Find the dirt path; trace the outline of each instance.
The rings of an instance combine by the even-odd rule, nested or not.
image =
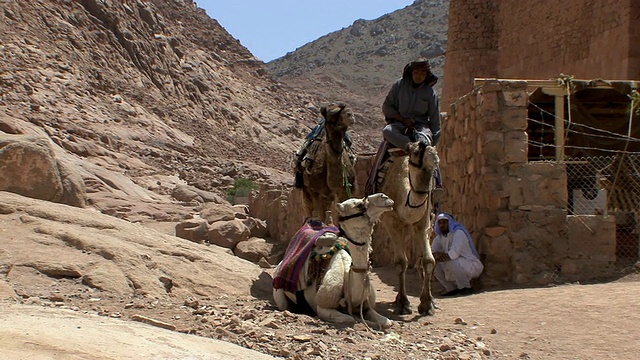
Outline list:
[[[640,281],[635,280],[591,285],[565,285],[548,288],[520,289],[477,293],[466,297],[437,299],[437,304],[440,308],[430,320],[434,327],[461,329],[471,338],[481,337],[497,358],[515,359],[519,358],[542,359],[596,359],[637,360],[640,356]],[[380,308],[388,309],[395,296],[394,289],[380,279],[393,279],[395,273],[393,269],[380,269],[375,279]],[[411,301],[415,312],[419,301],[416,296],[418,289],[414,286],[411,290]],[[414,272],[409,277],[409,282],[414,285],[420,284]],[[455,318],[462,318],[468,325],[455,325]]]

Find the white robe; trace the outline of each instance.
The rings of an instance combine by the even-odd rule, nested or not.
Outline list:
[[[465,232],[461,230],[457,230],[446,235],[438,235],[434,240],[432,247],[432,252],[440,252],[447,253],[451,260],[437,263],[435,271],[436,277],[445,288],[447,292],[455,289],[470,288],[470,280],[479,276],[483,270],[483,266],[479,258],[477,258],[471,248]]]

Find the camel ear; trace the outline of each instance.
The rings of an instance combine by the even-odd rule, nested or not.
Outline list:
[[[321,107],[320,111],[322,116],[326,119],[327,115],[327,107],[325,106],[321,106]]]
[[[369,206],[369,199],[368,197],[365,197],[361,200],[363,201],[362,206],[363,210],[366,210]]]
[[[342,213],[343,213],[345,209],[343,204],[342,203],[338,203],[337,205],[336,203],[336,206],[339,212]]]

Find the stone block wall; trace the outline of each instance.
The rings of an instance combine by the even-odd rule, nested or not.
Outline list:
[[[301,190],[293,188],[271,186],[263,185],[258,192],[254,192],[249,200],[249,215],[266,221],[268,232],[270,237],[280,243],[288,243],[293,236],[300,228],[304,222],[305,218],[304,204]]]
[[[449,8],[449,25],[447,49],[444,71],[447,80],[443,89],[442,103],[445,108],[474,88],[473,79],[481,77],[527,79],[543,79],[556,78],[562,73],[583,79],[603,78],[613,80],[640,79],[640,50],[637,46],[640,40],[640,2],[635,0],[604,0],[582,1],[551,0],[539,1],[507,1],[451,0]]]
[[[442,94],[442,104],[447,105],[452,103],[460,96],[470,91],[474,86],[469,87],[469,79],[473,83],[473,77],[497,77],[497,37],[498,33],[493,16],[498,10],[498,2],[482,0],[467,0],[461,1],[451,0],[449,4],[449,23],[445,65],[444,72],[446,79]]]
[[[523,81],[498,82],[494,81],[477,88],[454,103],[443,122],[443,133],[439,151],[447,198],[442,210],[450,213],[469,228],[486,268],[479,282],[483,287],[536,286],[557,282],[598,279],[610,272],[615,261],[615,217],[594,216],[586,217],[567,216],[567,180],[565,164],[550,162],[527,162],[527,83]]]
[[[630,56],[630,49],[637,46],[637,42],[632,42],[633,34],[637,34],[638,19],[631,19],[631,9],[640,7],[640,3],[636,1],[602,0],[594,1],[583,1],[548,0],[533,2],[502,1],[496,19],[501,30],[498,39],[499,54],[498,59],[499,67],[498,78],[531,78],[544,79],[557,77],[561,72],[581,79],[637,79],[640,73],[630,73],[630,67],[639,60]]]

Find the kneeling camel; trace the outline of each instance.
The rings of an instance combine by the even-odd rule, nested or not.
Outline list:
[[[371,267],[369,258],[371,251],[371,237],[374,225],[382,214],[393,209],[393,201],[381,192],[361,199],[352,198],[337,204],[339,216],[339,235],[328,232],[314,239],[313,250],[304,262],[303,270],[293,282],[301,285],[294,289],[278,285],[279,274],[283,274],[284,261],[279,264],[275,271],[273,297],[280,310],[286,310],[292,305],[305,301],[318,317],[326,321],[350,325],[355,323],[354,314],[360,314],[360,318],[369,326],[381,329],[389,328],[393,322],[375,311],[375,292],[370,281]],[[319,276],[309,275],[307,270],[317,268]],[[324,264],[323,258],[329,262]]]

